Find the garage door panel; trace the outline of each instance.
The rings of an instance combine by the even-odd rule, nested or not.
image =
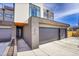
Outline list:
[[[39,30],[39,39],[40,43],[45,43],[46,41],[46,43],[50,41],[54,41],[58,39],[58,29],[54,28],[45,28],[41,27]]]
[[[11,39],[12,29],[10,28],[0,28],[0,42],[5,41],[10,41]]]
[[[66,33],[65,29],[60,29],[60,37],[61,39],[65,38],[66,34]]]

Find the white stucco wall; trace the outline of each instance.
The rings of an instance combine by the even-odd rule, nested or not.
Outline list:
[[[16,3],[15,6],[15,16],[14,20],[15,22],[19,22],[28,23],[29,13],[29,3],[23,3],[19,4],[21,3]],[[32,3],[35,5],[40,7],[41,16],[43,19],[43,4],[39,3]]]
[[[29,4],[25,3],[21,3],[20,5],[20,3],[16,3],[15,6],[15,16],[14,21],[17,22],[21,22],[26,23],[24,22],[28,19],[29,15]]]

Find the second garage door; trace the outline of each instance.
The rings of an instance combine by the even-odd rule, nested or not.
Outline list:
[[[6,41],[10,41],[11,39],[12,29],[10,28],[0,28],[0,42]]]
[[[46,43],[50,41],[50,42],[53,41],[60,39],[59,38],[59,34],[58,36],[59,31],[58,33],[59,29],[57,28],[49,28],[45,27],[47,28],[43,27],[40,27],[39,30],[39,43],[42,44]]]
[[[60,39],[64,39],[66,36],[66,29],[60,29]]]

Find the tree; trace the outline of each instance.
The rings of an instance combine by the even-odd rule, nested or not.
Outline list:
[[[70,27],[69,26],[68,31],[72,31],[73,29]]]

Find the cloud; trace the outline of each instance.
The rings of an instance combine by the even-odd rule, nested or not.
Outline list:
[[[54,12],[54,16],[56,16],[53,18],[58,18],[69,15],[77,13],[79,13],[79,3],[46,3],[45,6],[53,12]]]
[[[79,9],[72,9],[74,10],[70,10],[62,13],[56,14],[55,15],[55,19],[66,16],[74,14],[79,13]]]

